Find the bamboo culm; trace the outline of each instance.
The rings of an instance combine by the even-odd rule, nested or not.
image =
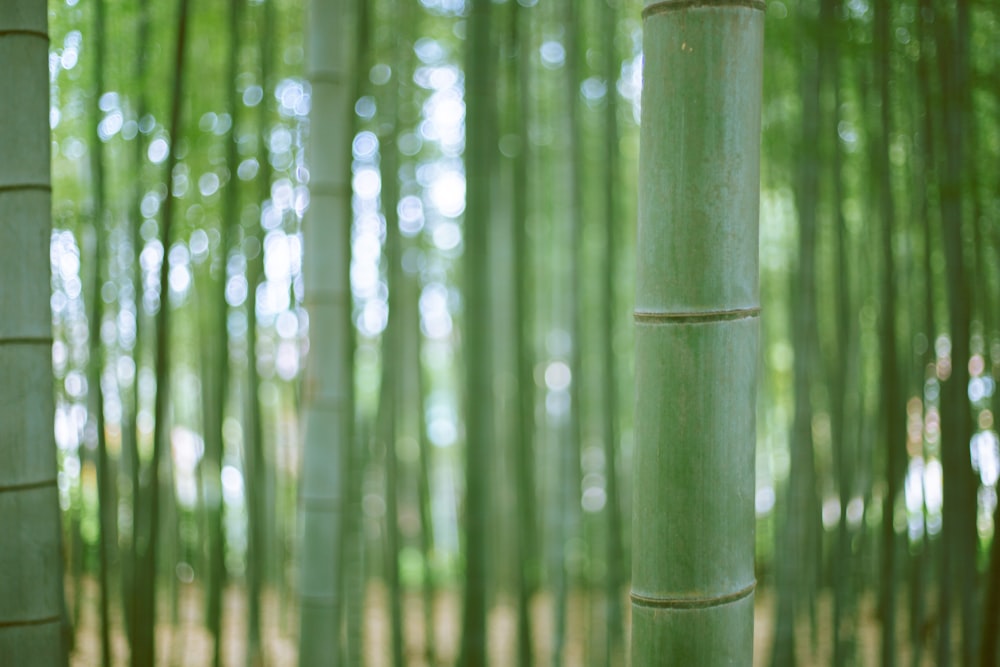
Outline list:
[[[763,2],[701,4],[647,0],[644,7],[644,87],[640,126],[639,204],[636,298],[636,392],[633,525],[632,664],[747,665],[752,663],[754,566],[754,465],[759,297],[758,270],[759,139],[763,58]]]

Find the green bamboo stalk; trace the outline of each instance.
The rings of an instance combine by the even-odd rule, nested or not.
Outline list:
[[[274,474],[265,450],[260,393],[260,382],[257,366],[257,293],[264,274],[264,240],[259,217],[247,222],[246,237],[256,241],[257,253],[247,258],[248,297],[247,302],[247,387],[245,401],[247,432],[244,465],[246,469],[248,526],[247,569],[247,644],[246,667],[263,667],[267,660],[267,655],[261,641],[261,622],[262,590],[267,580],[268,567],[271,562],[268,551],[269,536],[273,544],[278,535],[277,531],[269,531],[267,509],[274,506],[273,488],[269,483],[269,475]],[[267,77],[269,69],[271,29],[270,23],[259,22],[260,85],[264,91],[268,90]],[[270,197],[270,179],[269,160],[266,154],[266,142],[261,142],[261,151],[257,158],[262,166],[258,174],[259,203],[263,203]],[[267,131],[269,105],[266,91],[258,107],[260,107],[255,129],[262,138]],[[231,173],[235,173],[236,164],[235,159],[229,167]],[[239,102],[234,98],[234,109]]]
[[[244,460],[247,490],[246,494],[248,518],[247,573],[247,667],[261,667],[266,660],[261,640],[261,620],[262,590],[265,582],[268,562],[267,551],[267,509],[271,500],[267,478],[269,465],[265,450],[260,399],[259,395],[260,381],[257,369],[257,322],[256,318],[257,292],[263,273],[263,243],[258,243],[257,255],[248,259],[247,268],[248,293],[247,304],[247,385],[245,404],[247,431],[245,435],[246,445]],[[260,241],[259,226],[255,224],[247,235]]]
[[[839,0],[821,0],[820,23],[824,27],[820,40],[821,79],[825,74],[834,101],[832,117],[825,130],[830,140],[831,159],[830,178],[832,190],[831,206],[834,241],[833,281],[836,319],[834,351],[829,364],[830,389],[831,435],[833,441],[840,510],[837,532],[832,633],[834,667],[843,667],[853,650],[853,626],[849,622],[853,605],[850,581],[852,559],[847,511],[854,486],[854,472],[851,457],[853,451],[847,436],[848,412],[848,364],[844,362],[854,356],[850,330],[851,295],[848,281],[846,228],[842,203],[844,198],[843,179],[843,159],[838,128],[842,101],[838,42],[841,37],[839,26]]]
[[[951,177],[959,180],[958,188],[942,190],[942,200],[955,194],[959,208],[971,208],[971,221],[967,214],[959,213],[954,221],[967,220],[964,224],[951,224],[944,240],[953,349],[954,414],[958,427],[953,431],[956,437],[953,443],[956,457],[961,457],[961,464],[956,460],[960,499],[957,511],[960,517],[959,536],[957,540],[959,576],[958,590],[961,607],[962,657],[964,665],[973,664],[980,648],[979,592],[977,509],[980,480],[972,469],[969,442],[974,430],[968,396],[970,344],[974,306],[969,300],[975,296],[975,262],[966,260],[964,248],[968,239],[978,242],[975,233],[981,211],[976,190],[978,178],[970,172],[975,171],[974,124],[971,105],[972,99],[973,71],[970,55],[971,35],[970,0],[955,0],[955,37],[951,76],[946,85],[952,86],[952,119],[946,126],[947,145],[946,158]],[[974,273],[967,277],[969,267]]]
[[[72,578],[72,607],[67,610],[69,615],[70,651],[75,650],[79,628],[81,623],[84,593],[83,592],[83,583],[86,567],[86,546],[82,533],[82,519],[84,512],[83,487],[82,478],[78,476],[70,489],[69,526],[69,553],[67,558],[69,569],[69,574]],[[91,456],[88,448],[77,443],[76,450],[77,461],[81,470],[86,466]]]
[[[169,135],[170,147],[165,168],[166,196],[162,205],[161,230],[163,253],[159,274],[159,296],[160,304],[156,320],[156,346],[155,361],[156,393],[154,407],[153,452],[145,477],[147,503],[146,516],[148,520],[136,534],[136,639],[132,657],[133,667],[152,667],[155,663],[156,588],[160,506],[160,464],[164,456],[163,450],[167,445],[167,416],[169,404],[169,311],[169,251],[172,241],[171,228],[174,214],[173,177],[181,126],[181,103],[183,96],[189,0],[179,0],[177,15],[177,33],[174,58],[174,78],[172,86]]]
[[[398,149],[395,139],[408,121],[401,113],[401,106],[413,99],[413,36],[421,34],[421,13],[417,4],[404,2],[399,9],[400,26],[391,58],[394,77],[390,91],[396,98],[391,104],[381,107],[396,117],[386,119],[395,130],[389,143],[381,145],[380,152],[390,151],[394,153],[391,160],[383,162],[383,202],[387,228],[385,260],[389,263],[389,304],[390,326],[395,326],[396,365],[399,369],[396,374],[397,418],[400,428],[396,436],[412,437],[418,448],[416,471],[416,500],[420,522],[419,541],[423,566],[423,574],[421,590],[424,615],[424,654],[429,665],[436,664],[434,609],[436,582],[432,566],[433,552],[433,516],[431,500],[432,447],[428,437],[424,399],[427,395],[421,355],[423,344],[419,303],[421,291],[419,270],[408,270],[401,261],[408,253],[419,252],[419,238],[404,238],[399,229],[398,211],[399,189]],[[396,603],[393,599],[392,623],[399,623],[399,655],[396,659],[397,643],[394,630],[393,646],[394,658],[405,664],[402,652],[404,644],[402,604],[397,617]],[[393,307],[397,315],[392,325]]]
[[[392,203],[385,206],[386,230],[385,256],[389,266],[389,278],[391,285],[389,295],[390,316],[382,336],[382,371],[378,415],[378,437],[384,447],[385,465],[385,543],[384,566],[389,599],[390,639],[391,660],[394,667],[400,667],[404,664],[402,608],[402,592],[399,567],[400,539],[398,521],[398,503],[399,469],[396,443],[399,435],[398,413],[401,401],[401,345],[400,310],[403,304],[399,294],[401,284],[400,255],[398,251],[398,225],[388,211],[395,208],[397,197],[392,197]],[[383,136],[380,143],[383,167],[395,166],[395,160],[386,158],[386,150],[395,151],[395,143]],[[382,195],[386,199],[387,191],[393,189],[387,182],[393,178],[394,171],[384,172]],[[397,228],[395,233],[391,230],[394,224]]]
[[[961,31],[957,37],[946,11],[935,15],[936,51],[941,87],[941,110],[943,122],[943,156],[938,168],[940,183],[939,203],[944,253],[952,368],[951,377],[943,383],[941,394],[941,445],[943,474],[942,537],[944,548],[941,563],[939,614],[940,625],[937,664],[946,667],[951,663],[952,653],[951,639],[952,598],[956,597],[960,605],[962,665],[972,664],[976,644],[973,599],[977,568],[976,561],[977,537],[975,524],[978,482],[971,468],[969,444],[972,428],[967,392],[969,379],[968,362],[970,354],[970,305],[964,253],[964,233],[963,194],[964,134],[959,99],[968,79],[968,64],[962,56]],[[960,0],[957,4],[960,14],[965,1]]]
[[[398,207],[400,196],[399,170],[400,154],[397,146],[403,90],[408,77],[408,61],[412,53],[408,36],[414,20],[409,3],[391,0],[386,4],[390,15],[400,17],[400,27],[388,34],[387,52],[393,75],[379,98],[380,117],[379,148],[381,171],[381,205],[386,225],[384,251],[389,289],[387,325],[382,334],[382,373],[378,414],[378,434],[384,448],[385,462],[385,571],[389,597],[390,653],[394,667],[405,665],[403,625],[403,592],[400,576],[399,490],[401,479],[397,445],[405,429],[403,417],[407,406],[405,387],[407,372],[403,335],[407,332],[404,301],[408,292],[402,268],[402,241],[399,225]]]
[[[981,643],[979,655],[980,667],[996,667],[1000,662],[1000,596],[1000,503],[998,503],[993,512],[993,534],[989,550],[989,559],[984,578],[985,592],[983,596],[981,613],[982,625],[980,632]],[[987,304],[983,305],[984,316],[983,331],[996,341],[996,317]],[[996,226],[994,225],[992,237],[982,244],[988,247],[992,259],[996,263],[998,247]],[[1000,358],[992,353],[992,377],[997,379],[1000,369]],[[993,415],[1000,413],[1000,392],[994,391],[992,403]],[[995,304],[998,295],[995,291],[990,295],[988,289],[984,289],[986,302]],[[984,256],[979,263],[982,267],[988,265],[988,259]],[[970,144],[976,144],[970,127]],[[990,338],[987,338],[987,348],[990,348]],[[987,249],[981,249],[980,253],[986,254]],[[978,212],[974,211],[974,215],[978,218]],[[977,238],[977,249],[980,242]]]
[[[811,393],[815,379],[818,336],[816,321],[816,256],[819,191],[820,90],[821,78],[815,44],[808,42],[803,45],[802,72],[800,76],[802,95],[802,139],[797,161],[795,198],[798,220],[798,267],[790,275],[792,302],[792,342],[795,355],[793,378],[794,413],[789,442],[790,459],[783,527],[779,535],[777,619],[772,664],[778,667],[795,663],[795,625],[800,613],[800,602],[807,602],[804,608],[813,620],[815,576],[813,553],[819,527],[819,502],[817,497],[812,424],[814,413]],[[818,24],[815,16],[804,13],[802,19],[808,32],[812,32]]]
[[[931,102],[930,69],[931,23],[933,19],[933,5],[931,0],[918,0],[919,18],[915,30],[920,49],[916,66],[917,102],[921,123],[915,147],[915,182],[919,184],[934,184],[931,176],[935,162],[935,125]],[[927,499],[923,483],[921,509],[923,533],[919,554],[912,567],[914,571],[914,587],[911,606],[912,667],[919,667],[928,648],[925,639],[926,628],[927,590],[936,545],[931,542],[928,527]],[[922,266],[923,280],[922,289],[923,329],[927,342],[925,350],[919,361],[922,369],[934,368],[936,354],[933,343],[935,338],[934,275],[932,268],[933,242],[933,228],[929,193],[922,189],[918,195],[918,232],[923,238]],[[921,440],[923,460],[928,461],[927,430],[923,427]],[[930,407],[922,387],[919,395],[923,398],[923,415],[925,423]],[[921,377],[922,386],[927,371],[923,370]]]
[[[199,480],[202,490],[200,497],[203,514],[205,548],[201,556],[206,559],[205,622],[213,643],[213,666],[218,667],[215,654],[220,645],[222,593],[224,574],[224,540],[221,474],[223,453],[222,430],[224,419],[224,385],[226,374],[224,363],[215,357],[218,353],[216,338],[224,335],[217,330],[225,324],[225,312],[218,312],[218,304],[212,298],[198,299],[201,304],[194,315],[200,323],[199,330],[200,345],[201,423],[204,442],[204,455],[199,464]],[[212,283],[210,268],[207,264],[195,281],[204,283],[206,296],[210,295]]]
[[[209,578],[206,620],[213,642],[213,666],[218,667],[222,664],[222,597],[226,582],[224,514],[220,478],[224,453],[224,431],[226,408],[230,385],[230,361],[228,327],[229,306],[226,297],[228,277],[228,262],[239,223],[239,199],[238,180],[235,176],[238,161],[237,146],[237,125],[239,118],[237,82],[239,67],[241,0],[229,0],[228,27],[231,39],[227,68],[228,96],[227,105],[231,119],[230,128],[225,141],[226,161],[230,175],[223,198],[223,210],[219,228],[219,275],[215,300],[208,315],[215,331],[207,334],[209,353],[204,365],[204,373],[211,377],[210,390],[202,392],[211,402],[207,407],[205,438],[205,457],[202,464],[208,464],[210,493],[208,495],[209,535]]]
[[[393,73],[380,106],[385,112],[379,139],[379,148],[382,179],[381,202],[386,227],[384,249],[389,288],[388,299],[389,316],[382,337],[382,367],[377,432],[384,449],[385,463],[385,575],[388,590],[392,665],[400,667],[404,664],[403,644],[402,599],[399,564],[400,540],[398,520],[398,490],[399,484],[397,443],[400,432],[400,416],[404,399],[402,389],[403,377],[403,323],[402,313],[404,292],[401,245],[397,208],[399,201],[399,155],[396,141],[403,51],[400,36],[394,31],[391,38],[390,55]],[[397,15],[401,9],[398,3],[392,2],[390,14]]]
[[[467,203],[464,219],[464,237],[463,268],[465,278],[463,356],[466,362],[466,523],[465,584],[459,665],[466,667],[482,667],[487,664],[487,644],[486,617],[488,581],[488,545],[491,487],[490,462],[493,450],[492,402],[493,390],[490,302],[489,228],[491,195],[490,183],[495,142],[492,136],[493,93],[492,58],[490,27],[491,0],[471,0],[467,22],[467,45],[465,75],[466,130],[465,160]]]
[[[895,319],[896,303],[895,259],[893,249],[895,218],[895,202],[892,191],[890,153],[892,125],[890,87],[890,10],[888,0],[879,0],[874,4],[876,53],[875,68],[879,98],[878,139],[874,154],[874,164],[882,229],[882,256],[880,349],[882,398],[881,417],[883,421],[886,447],[886,492],[883,500],[881,533],[882,572],[880,582],[882,621],[882,636],[881,659],[884,667],[894,667],[896,656],[896,603],[898,585],[897,542],[893,519],[895,503],[905,474],[905,421],[904,401],[900,398]]]
[[[347,496],[345,507],[346,516],[344,532],[344,590],[346,597],[345,647],[346,665],[353,667],[365,667],[364,641],[365,577],[365,538],[362,522],[362,498],[363,490],[362,479],[365,471],[367,434],[363,432],[357,434],[353,431],[345,470],[350,473],[345,489]]]
[[[1000,613],[1000,540],[997,536],[998,532],[996,527],[1000,524],[1000,504],[998,504],[993,515],[994,535],[990,549],[990,554],[986,582],[986,592],[983,602],[982,621],[983,625],[982,634],[982,645],[980,649],[980,667],[995,667],[998,663],[998,628]]]
[[[90,410],[95,423],[99,532],[98,550],[100,601],[99,600],[101,662],[104,667],[110,667],[112,660],[110,628],[109,551],[115,542],[114,523],[116,514],[105,431],[104,396],[101,384],[101,377],[105,363],[104,348],[101,339],[101,329],[104,309],[101,293],[104,280],[104,246],[107,238],[105,202],[104,143],[95,132],[91,135],[90,160],[92,196],[92,223],[94,238],[92,301],[89,314],[89,331],[90,357],[88,361],[88,389],[90,393]],[[92,98],[93,127],[95,131],[101,119],[100,99],[104,91],[105,43],[105,0],[94,0],[94,88]]]
[[[625,578],[622,571],[624,565],[617,461],[618,441],[617,378],[615,368],[614,339],[616,302],[618,235],[614,232],[618,226],[619,206],[618,126],[617,83],[621,64],[616,51],[617,15],[615,0],[606,0],[603,9],[606,100],[604,123],[604,193],[605,205],[604,228],[605,233],[604,244],[605,264],[602,301],[604,410],[603,433],[605,459],[607,540],[606,551],[607,572],[605,594],[607,636],[605,650],[605,663],[608,667],[624,664],[624,634],[621,591]]]
[[[175,567],[180,561],[181,547],[179,509],[176,495],[174,491],[176,487],[173,456],[165,456],[162,460],[162,464],[159,487],[163,513],[159,524],[160,538],[158,559],[162,564],[157,567],[160,577],[166,574],[166,581],[169,585],[171,633],[176,633],[181,624],[180,601],[180,591],[181,581],[175,574]],[[174,648],[171,644],[171,653]]]
[[[558,297],[566,307],[565,321],[571,339],[569,356],[570,380],[570,410],[564,435],[559,442],[559,508],[561,537],[558,555],[558,571],[555,577],[555,631],[553,655],[553,665],[563,665],[566,645],[568,600],[575,572],[571,571],[567,548],[573,539],[580,536],[581,449],[582,413],[580,402],[582,379],[582,332],[580,270],[582,259],[583,211],[582,200],[583,158],[579,103],[579,18],[576,0],[565,0],[562,7],[565,32],[565,96],[566,161],[568,172],[564,236],[568,249],[568,267],[565,298]]]
[[[261,206],[270,199],[272,183],[272,168],[267,143],[272,115],[273,95],[269,94],[272,89],[274,22],[274,0],[263,0],[253,20],[259,27],[260,84],[263,91],[263,98],[258,107],[257,129],[261,150],[258,158],[260,166],[257,176],[258,195]],[[267,528],[262,532],[271,534],[271,539],[266,543],[264,559],[267,567],[260,575],[263,581],[274,583],[283,581],[284,577],[278,574],[283,572],[281,553],[284,536],[284,522],[276,507],[279,494],[277,474],[273,466],[263,465],[260,471],[267,494],[266,502],[258,493],[254,497],[262,503],[260,513],[266,514]],[[248,302],[248,326],[254,338],[252,345],[248,340],[250,359],[250,385],[258,387],[256,359],[256,311],[257,287],[264,277],[264,236],[259,219],[255,222],[253,235],[260,241],[258,255],[250,260],[248,269],[254,277],[250,282],[251,286]],[[256,427],[259,446],[263,448],[263,430],[259,423]],[[251,402],[257,405],[257,419],[260,419],[258,393],[253,393]]]
[[[347,0],[336,2],[315,0],[309,5],[307,75],[313,87],[309,147],[311,202],[306,230],[304,273],[306,301],[310,314],[310,337],[312,345],[302,397],[306,422],[300,492],[304,537],[301,555],[299,663],[302,667],[341,662],[341,572],[344,490],[343,468],[349,457],[353,417],[353,357],[350,283],[351,195],[350,185],[353,36],[351,31],[353,4]]]
[[[391,383],[395,388],[397,441],[411,437],[417,447],[417,463],[415,471],[416,502],[419,519],[419,544],[422,557],[422,594],[424,641],[424,655],[428,665],[436,664],[434,615],[436,580],[432,566],[433,556],[433,515],[431,497],[432,446],[429,440],[424,400],[428,393],[423,371],[422,356],[423,341],[419,303],[421,291],[419,270],[409,270],[401,260],[412,252],[419,252],[419,238],[405,238],[399,231],[398,212],[398,184],[387,184],[385,174],[399,171],[392,162],[383,160],[383,194],[387,228],[385,255],[389,268],[390,301],[389,326],[397,327],[393,336],[397,350],[393,364],[398,368]],[[411,34],[420,34],[418,19],[405,5],[401,13],[402,24],[410,27],[397,43],[396,61],[392,66],[394,73],[398,73],[397,99],[403,103],[407,98],[406,82],[412,79],[412,68],[405,60],[412,51]],[[395,142],[381,145],[381,151],[397,150]],[[402,613],[399,614],[400,636],[402,641]],[[396,317],[393,323],[392,307],[396,307]],[[383,357],[384,370],[390,357]],[[403,118],[397,118],[398,125],[402,126]],[[392,294],[394,284],[396,293],[395,301]],[[388,326],[382,336],[390,332]],[[393,229],[398,237],[392,238]]]
[[[0,534],[5,538],[0,558],[0,664],[33,667],[66,665],[66,657],[61,635],[63,608],[61,537],[56,471],[56,449],[53,436],[54,402],[52,379],[49,246],[51,226],[51,197],[49,129],[48,32],[46,3],[35,0],[13,0],[0,4],[0,89],[6,92],[0,104],[3,120],[0,127],[0,184],[0,228],[4,241],[0,246],[0,392]]]
[[[135,369],[132,384],[132,391],[128,401],[123,400],[122,431],[122,458],[126,468],[131,498],[132,521],[126,550],[122,559],[122,588],[124,627],[130,651],[133,655],[136,649],[137,608],[136,595],[137,547],[136,542],[137,528],[142,512],[140,484],[140,467],[136,423],[139,407],[139,372],[142,364],[141,343],[145,338],[146,327],[142,303],[142,269],[139,259],[143,244],[140,231],[142,222],[141,203],[144,194],[142,172],[147,147],[142,134],[138,132],[133,141],[132,166],[134,176],[131,190],[128,223],[131,228],[132,259],[131,284],[136,323],[136,334],[132,354]],[[146,113],[146,49],[140,48],[136,52],[132,84],[136,92],[134,119],[138,123]],[[149,25],[148,14],[148,0],[136,0],[136,45],[148,44]]]
[[[365,569],[366,542],[364,533],[362,503],[364,474],[366,467],[369,438],[365,428],[354,428],[355,424],[352,419],[352,428],[348,442],[345,469],[347,473],[344,532],[344,592],[346,596],[345,648],[346,664],[352,667],[365,667],[364,637],[364,617],[366,584]],[[372,40],[371,2],[352,3],[355,10],[354,24],[356,40],[353,45],[356,62],[355,72],[368,72]],[[352,78],[352,99],[360,98],[369,82],[367,77],[357,75]],[[358,130],[360,119],[356,114],[352,114],[352,134]],[[352,348],[354,331],[352,327]]]
[[[420,293],[419,276],[415,274],[405,277],[407,292],[404,306],[407,312],[407,330],[412,338],[411,355],[407,365],[413,374],[414,391],[411,398],[415,415],[419,451],[418,490],[418,500],[420,516],[420,539],[423,558],[423,598],[425,633],[425,657],[429,665],[437,664],[434,617],[435,599],[437,585],[433,562],[434,543],[433,534],[434,523],[431,493],[431,471],[433,467],[433,449],[428,437],[426,413],[424,399],[428,394],[428,384],[424,376],[422,361],[423,338],[420,326],[419,297]]]
[[[529,171],[528,166],[530,146],[528,128],[530,113],[531,80],[529,75],[531,54],[530,14],[516,2],[511,4],[513,15],[511,21],[511,51],[516,54],[516,64],[511,69],[516,81],[511,84],[511,110],[519,142],[520,155],[513,162],[512,186],[514,243],[515,313],[516,326],[515,349],[518,382],[517,413],[517,447],[516,451],[518,527],[517,540],[518,566],[517,570],[518,642],[517,656],[519,667],[529,667],[534,664],[532,642],[531,599],[537,587],[536,493],[534,456],[535,402],[534,358],[531,352],[530,304],[534,286],[531,279],[528,234]]]
[[[636,410],[635,495],[633,521],[632,664],[749,665],[753,654],[755,400],[759,307],[757,239],[763,28],[763,4],[755,1],[699,3],[647,0],[644,9],[645,84],[640,134],[639,205],[636,304]]]

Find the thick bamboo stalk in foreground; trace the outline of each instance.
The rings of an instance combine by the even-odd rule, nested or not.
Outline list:
[[[5,0],[0,6],[0,110],[0,235],[0,388],[0,652],[0,665],[53,666],[66,663],[60,636],[63,604],[59,506],[56,482],[56,449],[52,427],[54,416],[49,296],[50,185],[48,42],[46,3],[36,0]]]
[[[754,456],[759,298],[758,261],[759,147],[764,5],[756,0],[646,0],[644,11],[645,68],[640,141],[638,260],[636,311],[636,435],[632,604],[633,612],[632,662],[636,665],[748,665],[752,663],[754,566]]]

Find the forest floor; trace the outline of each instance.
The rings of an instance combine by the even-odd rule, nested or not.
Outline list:
[[[157,664],[162,667],[206,667],[211,664],[212,639],[204,624],[204,594],[196,584],[180,584],[176,615],[169,595],[162,595],[157,633]],[[407,664],[413,667],[453,666],[457,655],[461,623],[461,598],[455,590],[440,591],[435,602],[434,663],[427,662],[422,600],[416,593],[406,599],[404,608]],[[263,601],[262,631],[266,662],[260,667],[292,667],[296,665],[295,603],[269,590]],[[585,666],[591,651],[599,651],[604,641],[603,627],[594,612],[585,612],[599,605],[586,605],[584,592],[571,595],[568,614],[565,662],[567,667]],[[96,585],[92,580],[84,580],[75,648],[71,658],[71,667],[96,667],[101,664]],[[389,625],[385,589],[373,583],[367,591],[365,630],[367,667],[389,667]],[[816,643],[811,642],[812,629],[808,618],[801,618],[796,630],[799,665],[831,665],[831,596],[823,594],[817,602]],[[226,590],[223,626],[223,664],[229,667],[246,666],[246,606],[243,588],[234,586]],[[489,619],[491,663],[501,667],[514,664],[516,612],[511,600],[500,599],[491,611]],[[876,618],[873,598],[862,598],[856,618],[857,660],[853,664],[878,665],[882,627]],[[756,598],[754,666],[762,667],[768,663],[774,619],[774,600],[769,591],[762,591]],[[549,664],[552,649],[553,625],[552,599],[548,596],[537,596],[532,611],[537,664]],[[113,666],[126,666],[128,652],[117,599],[111,610]],[[911,664],[909,634],[901,618],[898,656],[901,664]],[[933,665],[931,655],[926,655],[922,665]]]

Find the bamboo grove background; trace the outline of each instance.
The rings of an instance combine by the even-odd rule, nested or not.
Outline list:
[[[66,571],[67,629],[74,664],[294,664],[297,655],[341,655],[345,664],[472,664],[485,652],[498,664],[624,664],[629,630],[627,598],[632,526],[634,248],[642,38],[639,2],[403,0],[334,3],[313,16],[300,1],[70,0],[49,5],[52,166],[51,304],[60,498]],[[996,548],[1000,327],[1000,6],[979,0],[771,0],[765,18],[760,261],[762,307],[756,469],[757,664],[996,665],[1000,609],[1000,549]],[[309,427],[351,443],[312,467]],[[339,632],[304,633],[311,597],[319,598]],[[320,201],[342,221],[337,230],[313,233],[308,218]],[[330,37],[329,62],[306,54],[316,35]],[[309,528],[310,511],[337,515],[320,530]],[[352,326],[336,327],[337,305],[349,308]],[[7,91],[0,108],[15,108],[18,93]]]

